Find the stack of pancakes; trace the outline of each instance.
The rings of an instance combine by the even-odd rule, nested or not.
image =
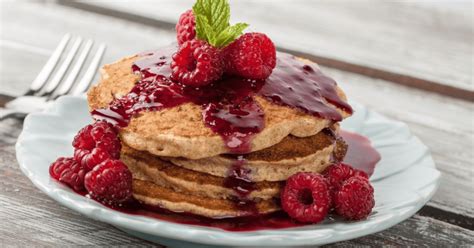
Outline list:
[[[120,137],[123,145],[121,159],[129,168],[133,175],[133,194],[136,199],[146,204],[156,206],[177,212],[185,212],[213,218],[234,217],[249,215],[256,213],[240,206],[237,202],[242,202],[242,195],[226,183],[238,162],[240,171],[246,171],[245,177],[252,189],[245,196],[245,201],[252,201],[259,214],[271,213],[280,209],[279,200],[280,192],[286,179],[295,173],[304,171],[321,172],[335,160],[341,160],[346,150],[345,144],[338,136],[338,124],[330,120],[316,117],[295,109],[273,103],[262,97],[254,96],[265,113],[265,128],[254,136],[250,145],[251,149],[249,153],[241,155],[230,154],[222,138],[207,127],[203,123],[201,106],[189,103],[157,111],[145,111],[133,117],[128,126],[120,129]],[[132,64],[140,57],[135,56],[125,58],[115,63],[103,66],[101,82],[87,93],[90,109],[106,108],[114,98],[119,98],[128,93],[140,77],[132,72]],[[338,93],[341,99],[346,99],[344,93],[338,88]],[[340,114],[345,118],[351,115],[339,109]]]

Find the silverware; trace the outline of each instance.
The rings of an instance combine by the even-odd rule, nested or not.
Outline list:
[[[31,84],[27,92],[19,97],[9,99],[9,97],[3,95],[0,107],[0,120],[11,117],[23,117],[30,113],[42,110],[60,96],[67,95],[79,95],[85,92],[90,86],[104,53],[106,48],[105,44],[100,44],[82,78],[78,82],[76,79],[80,72],[93,46],[93,41],[89,39],[84,44],[80,52],[83,40],[80,36],[75,39],[67,54],[65,50],[71,38],[71,34],[66,34],[62,39],[40,72]],[[66,53],[64,60],[55,72],[53,72],[61,58]],[[73,67],[68,70],[74,60],[75,60]]]

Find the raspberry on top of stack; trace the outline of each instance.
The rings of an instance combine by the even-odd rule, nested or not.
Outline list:
[[[104,66],[101,81],[88,92],[88,101],[95,123],[83,128],[72,143],[75,149],[74,158],[61,158],[51,165],[50,175],[78,191],[87,191],[91,197],[109,205],[118,205],[134,200],[176,212],[184,212],[212,218],[228,218],[266,214],[282,210],[299,222],[316,223],[322,221],[331,210],[348,219],[361,219],[367,217],[374,205],[373,190],[366,174],[341,163],[347,150],[347,145],[339,134],[339,122],[351,115],[352,111],[344,93],[333,79],[323,74],[314,62],[277,52],[271,39],[263,33],[241,33],[248,25],[244,23],[230,25],[230,7],[226,0],[197,0],[193,8],[182,14],[176,26],[178,44],[125,58],[115,63]]]

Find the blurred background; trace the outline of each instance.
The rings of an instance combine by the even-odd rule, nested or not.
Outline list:
[[[312,59],[320,64],[323,72],[336,79],[352,101],[357,101],[391,118],[407,123],[412,131],[430,148],[437,166],[443,173],[441,185],[433,199],[414,217],[382,233],[373,235],[348,244],[394,244],[401,247],[416,244],[441,246],[439,242],[452,245],[463,240],[472,243],[474,224],[474,167],[474,93],[473,66],[474,60],[473,1],[418,1],[278,0],[231,0],[231,22],[245,22],[250,24],[248,31],[264,32],[272,39],[279,49]],[[123,57],[165,45],[175,41],[174,26],[180,14],[192,6],[193,0],[76,1],[56,0],[26,1],[0,0],[0,94],[17,95],[24,93],[48,59],[63,35],[69,32],[74,38],[94,39],[93,51],[103,42],[108,46],[101,63],[110,63]],[[14,183],[36,191],[28,180],[18,170],[14,156],[14,144],[22,127],[21,120],[0,120],[0,176],[0,180],[8,191],[10,186],[4,181],[16,174]],[[61,225],[52,225],[47,229],[23,223],[18,233],[29,233],[21,236],[26,240],[30,238],[30,232],[40,236],[39,229],[48,233],[48,240],[56,244],[68,244],[83,240],[86,232],[78,232],[84,236],[62,239],[54,234],[63,232]],[[39,205],[55,213],[57,205],[42,194],[36,199],[12,192],[10,206]],[[106,230],[101,237],[89,242],[105,245],[116,244],[117,234],[103,226],[95,226],[101,230]],[[9,211],[13,224],[22,216],[20,211]],[[80,216],[69,216],[71,223],[85,223]],[[63,210],[63,214],[56,215],[53,220],[60,221],[65,214],[72,215],[69,210]],[[25,217],[43,220],[49,213]],[[70,224],[69,228],[83,230],[80,225]]]
[[[381,77],[376,69],[467,90],[473,91],[472,77],[473,9],[471,1],[354,1],[343,0],[329,1],[299,0],[293,1],[287,0],[271,1],[232,0],[232,22],[246,22],[250,24],[248,31],[266,32],[281,49],[288,49],[318,56],[317,62],[334,68]],[[92,39],[97,43],[104,42],[109,48],[103,61],[110,62],[121,57],[167,44],[175,40],[174,25],[181,13],[192,6],[193,0],[117,1],[71,1],[65,0],[15,1],[1,0],[1,47],[0,76],[2,93],[16,94],[29,84],[64,34],[69,33]],[[430,90],[428,85],[415,85]],[[385,74],[385,79],[394,79]],[[405,84],[414,84],[406,79]]]

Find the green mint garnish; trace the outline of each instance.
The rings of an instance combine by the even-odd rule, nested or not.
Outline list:
[[[230,7],[227,0],[197,0],[193,7],[193,12],[196,22],[196,30],[197,38],[206,41],[214,47],[224,47],[236,39],[249,24],[243,23],[238,23],[232,26],[229,25],[230,17]]]

